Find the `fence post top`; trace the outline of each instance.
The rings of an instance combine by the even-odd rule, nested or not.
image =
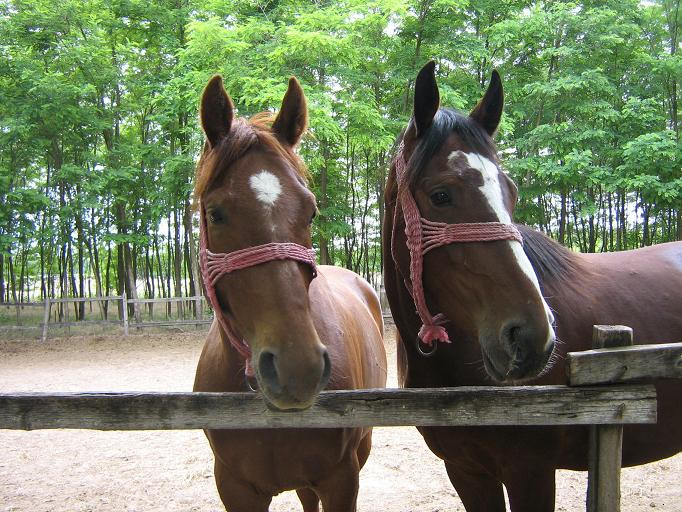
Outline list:
[[[629,346],[633,345],[633,329],[630,327],[622,325],[593,325],[593,336],[592,343],[594,349],[603,348],[607,348],[623,346]]]

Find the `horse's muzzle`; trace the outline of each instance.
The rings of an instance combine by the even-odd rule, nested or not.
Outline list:
[[[511,322],[501,329],[497,343],[489,343],[483,346],[483,359],[486,370],[493,379],[500,382],[529,380],[539,376],[547,365],[554,348],[555,339],[553,330],[550,325],[537,327],[529,324]]]
[[[320,344],[316,357],[306,358],[293,351],[282,353],[276,350],[265,349],[260,352],[256,366],[256,375],[260,389],[268,406],[277,410],[300,410],[309,408],[320,391],[326,387],[331,375],[331,363],[327,349]]]

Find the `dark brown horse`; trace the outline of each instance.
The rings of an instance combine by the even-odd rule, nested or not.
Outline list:
[[[260,115],[248,120],[234,117],[233,105],[217,75],[208,84],[201,100],[201,122],[207,139],[197,171],[195,194],[200,203],[205,250],[214,256],[237,255],[255,248],[284,248],[285,255],[219,276],[214,287],[218,321],[212,325],[198,365],[194,387],[195,391],[249,391],[244,369],[252,373],[267,404],[278,409],[301,409],[310,406],[320,389],[351,389],[384,387],[386,378],[386,358],[383,343],[383,323],[378,298],[367,282],[347,270],[304,262],[311,245],[310,225],[317,209],[314,196],[306,187],[306,172],[294,149],[307,125],[307,108],[303,90],[293,77],[277,117]],[[230,512],[266,512],[273,496],[283,491],[296,489],[306,512],[318,511],[320,499],[326,512],[346,512],[355,510],[359,471],[367,459],[371,445],[371,428],[298,430],[210,430],[206,432],[215,456],[215,477],[221,499]],[[230,343],[236,333],[245,346]],[[291,256],[291,246],[302,255],[300,260]]]
[[[501,384],[521,381],[531,384],[566,384],[562,360],[567,352],[590,349],[592,324],[624,324],[634,328],[635,343],[678,342],[682,337],[682,243],[672,243],[631,251],[607,254],[576,254],[533,230],[519,226],[524,251],[517,240],[453,243],[430,251],[423,258],[423,285],[428,308],[446,316],[450,344],[440,343],[431,358],[421,354],[432,349],[416,342],[422,320],[415,313],[410,268],[394,162],[387,185],[384,235],[385,287],[399,333],[398,356],[402,384],[407,387],[430,387]],[[424,218],[449,224],[511,221],[517,188],[500,168],[492,138],[502,114],[503,96],[500,78],[495,71],[485,96],[468,116],[439,108],[439,95],[432,62],[419,73],[415,88],[414,115],[401,141],[398,166],[405,166],[406,181]],[[444,461],[448,475],[468,511],[505,511],[503,483],[513,512],[553,511],[556,468],[586,470],[588,429],[584,427],[420,428],[429,448]],[[682,450],[682,381],[658,382],[658,424],[649,426],[625,426],[622,464],[636,465],[670,456]],[[557,342],[551,359],[547,359],[547,317],[542,296],[546,299],[556,319]]]

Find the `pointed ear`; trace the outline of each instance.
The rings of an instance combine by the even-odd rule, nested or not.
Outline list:
[[[210,80],[204,90],[201,101],[200,110],[200,117],[203,130],[211,147],[215,147],[222,139],[226,137],[230,130],[234,115],[234,107],[232,101],[223,86],[222,77],[219,75],[214,75]]]
[[[308,120],[308,112],[306,99],[303,91],[299,83],[296,78],[292,76],[289,80],[288,89],[283,99],[281,108],[272,126],[272,130],[284,141],[291,146],[297,145],[302,135],[306,131]]]
[[[416,137],[421,137],[430,126],[439,107],[440,100],[439,93],[435,78],[435,61],[430,61],[421,69],[417,76],[415,84],[414,107],[414,111],[413,115],[415,134]]]
[[[499,73],[493,69],[490,82],[487,90],[484,96],[472,111],[469,116],[485,129],[490,136],[493,136],[498,127],[502,114],[504,102],[503,88]]]

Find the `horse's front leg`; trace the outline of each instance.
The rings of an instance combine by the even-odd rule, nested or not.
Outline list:
[[[356,453],[351,453],[347,459],[339,464],[332,475],[321,481],[315,484],[315,490],[320,497],[324,512],[355,512],[359,485],[359,471],[360,469]]]
[[[303,512],[319,512],[319,498],[313,490],[309,488],[301,488],[296,490],[298,496],[301,503],[303,507]]]
[[[518,471],[511,472],[505,476],[505,483],[512,512],[553,512],[555,508],[555,468],[540,466],[535,463],[528,463],[524,465],[519,464]]]
[[[487,473],[477,472],[475,473],[468,470],[464,470],[455,463],[445,461],[446,470],[450,480],[461,500],[467,512],[505,512],[506,508],[502,483],[495,477]]]
[[[272,500],[272,496],[259,494],[253,486],[245,482],[241,482],[235,479],[221,462],[216,458],[214,471],[217,488],[221,499],[225,507],[228,512],[268,512],[269,506]]]

